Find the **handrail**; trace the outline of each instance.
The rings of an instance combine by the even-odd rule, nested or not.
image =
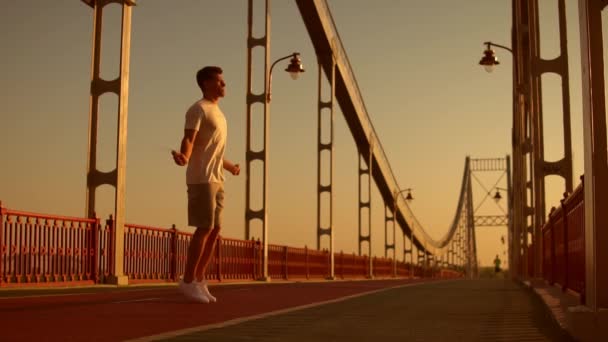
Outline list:
[[[23,211],[14,210],[5,208],[2,208],[2,215],[10,216],[27,217],[39,219],[54,220],[71,221],[85,223],[95,223],[97,219],[93,218],[84,218],[65,216],[52,215]]]

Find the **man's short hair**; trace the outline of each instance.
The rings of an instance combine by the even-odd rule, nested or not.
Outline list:
[[[206,81],[212,79],[218,74],[222,74],[223,70],[219,67],[215,66],[206,66],[198,71],[196,75],[196,80],[198,85],[201,90],[203,90],[203,85],[205,80]]]

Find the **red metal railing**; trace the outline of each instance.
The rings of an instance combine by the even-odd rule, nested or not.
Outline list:
[[[114,222],[111,216],[102,226],[100,218],[89,219],[39,214],[6,209],[0,206],[0,286],[44,286],[103,283],[112,275],[114,260]],[[125,223],[124,240],[124,271],[130,283],[175,282],[184,271],[188,247],[192,234],[178,231],[174,226],[170,229]],[[219,282],[261,279],[263,250],[260,241],[239,240],[219,237],[213,256],[206,273],[206,279]],[[329,252],[325,250],[315,250],[275,245],[269,245],[269,276],[274,279],[323,279],[329,277],[330,263]],[[369,274],[369,257],[341,253],[334,253],[335,277],[341,279],[366,278]],[[392,259],[373,258],[373,277],[393,277]],[[428,267],[425,275],[423,266],[414,265],[414,276],[427,276],[453,277],[462,275],[456,271]],[[397,265],[397,276],[409,276],[411,265],[400,261]]]
[[[96,259],[99,254],[99,220],[59,216],[43,215],[35,213],[12,210],[0,207],[0,286],[60,285],[73,284],[92,284],[98,281],[100,269]]]
[[[215,251],[215,255],[208,268],[206,278],[221,281],[235,281],[252,280],[260,278],[262,273],[261,270],[262,250],[260,241],[250,240],[241,240],[219,237]],[[181,271],[185,270],[185,267],[179,270]]]
[[[354,253],[350,254],[345,254],[342,252],[335,254],[334,261],[335,262],[334,269],[335,274],[336,278],[344,279],[361,278],[366,277],[369,273],[369,261],[367,256],[356,256]]]
[[[131,282],[171,282],[175,281],[176,269],[177,264],[176,243],[179,246],[178,238],[176,229],[166,229],[130,224],[125,224],[124,255],[124,271]]]
[[[393,275],[393,261],[392,259],[384,258],[378,258],[374,257],[373,260],[373,272],[375,277],[392,277]]]
[[[566,234],[567,244],[565,245],[567,258],[565,264],[566,270],[566,284],[567,288],[571,289],[581,294],[584,300],[585,278],[585,224],[584,193],[582,185],[579,189],[563,203],[566,210],[566,223],[567,229]]]
[[[583,302],[584,300],[585,266],[584,227],[584,188],[582,183],[573,193],[561,200],[561,205],[557,208],[552,208],[547,221],[542,230],[543,238],[543,277],[548,283],[560,285],[563,290],[569,290],[579,293]]]
[[[110,216],[110,219],[105,221],[105,225],[97,225],[98,233],[97,232],[98,240],[97,247],[95,250],[95,259],[98,266],[98,276],[97,282],[105,282],[107,278],[111,276],[114,268],[114,230],[113,221]]]
[[[439,275],[440,278],[447,278],[449,279],[454,278],[458,278],[462,277],[462,274],[459,272],[454,270],[448,269],[441,269]]]

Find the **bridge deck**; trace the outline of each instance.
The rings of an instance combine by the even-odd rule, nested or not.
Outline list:
[[[568,341],[568,337],[559,327],[539,298],[526,289],[507,280],[462,280],[425,282],[402,280],[376,280],[372,281],[342,281],[310,283],[235,284],[228,286],[212,286],[211,290],[221,301],[214,304],[196,304],[186,302],[174,287],[127,289],[90,289],[52,295],[28,297],[26,292],[20,292],[18,297],[8,297],[6,290],[0,293],[0,319],[4,341],[90,341],[154,340],[193,341],[370,341],[376,340],[457,341]]]
[[[415,286],[394,288],[341,302],[307,309],[227,327],[172,338],[167,341],[360,341],[570,341],[569,337],[559,327],[547,311],[541,301],[527,290],[509,281],[500,280],[448,281]]]

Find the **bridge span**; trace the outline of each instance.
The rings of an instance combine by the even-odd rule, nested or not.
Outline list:
[[[583,85],[583,105],[585,168],[579,187],[572,185],[571,147],[564,0],[558,0],[561,56],[553,60],[540,59],[538,0],[513,0],[513,44],[511,48],[489,42],[486,57],[497,64],[490,46],[500,46],[513,53],[513,167],[509,156],[495,160],[508,175],[509,214],[505,217],[488,217],[476,221],[473,206],[471,173],[489,161],[466,157],[454,219],[441,239],[432,239],[410,209],[376,132],[326,0],[295,0],[318,57],[319,98],[317,250],[270,245],[266,205],[270,87],[270,0],[266,0],[265,37],[252,37],[253,1],[249,0],[247,135],[251,141],[251,106],[263,104],[263,150],[246,150],[247,198],[245,240],[223,239],[224,244],[217,248],[208,275],[221,302],[202,307],[183,301],[173,286],[184,266],[183,259],[189,236],[176,230],[125,223],[126,151],[131,20],[135,0],[82,0],[95,11],[90,93],[90,119],[86,218],[47,215],[0,208],[0,288],[0,312],[1,335],[12,340],[141,340],[311,340],[346,340],[388,338],[435,340],[570,340],[563,327],[580,340],[606,340],[608,316],[608,211],[608,177],[605,94],[601,14],[607,5],[606,0],[579,0]],[[333,250],[332,201],[333,156],[328,165],[321,165],[322,153],[333,154],[333,141],[322,141],[320,131],[329,129],[333,140],[333,108],[339,105],[359,153],[359,255],[346,256]],[[564,131],[564,158],[556,163],[544,160],[541,75],[552,71],[562,77]],[[510,268],[506,278],[479,279],[475,223],[491,224],[507,222]],[[118,95],[116,168],[106,173],[96,169],[99,97],[107,93]],[[116,2],[122,7],[120,71],[116,80],[104,80],[99,76],[103,7]],[[370,200],[361,200],[361,194],[377,185],[385,212],[385,235],[392,221],[393,242],[386,240],[385,249],[393,249],[393,259],[372,257]],[[114,215],[104,223],[95,213],[95,189],[108,183],[116,189]],[[565,178],[565,197],[553,199],[554,208],[546,215],[545,177],[555,175]],[[264,48],[263,94],[252,94],[252,48]],[[395,235],[397,226],[410,243],[403,247],[410,260],[397,261]],[[262,242],[250,240],[250,221],[262,221]],[[262,180],[252,183],[251,163],[263,164]],[[249,201],[251,193],[262,194],[262,209],[251,209]],[[321,100],[323,78],[329,82],[330,101]],[[322,210],[330,216],[329,226],[321,226]],[[46,287],[86,285],[87,287],[55,290]],[[321,172],[330,173],[329,184],[321,183]],[[329,194],[329,207],[322,207],[321,196]],[[321,249],[321,237],[329,237],[328,249]],[[332,120],[320,120],[328,112]]]

